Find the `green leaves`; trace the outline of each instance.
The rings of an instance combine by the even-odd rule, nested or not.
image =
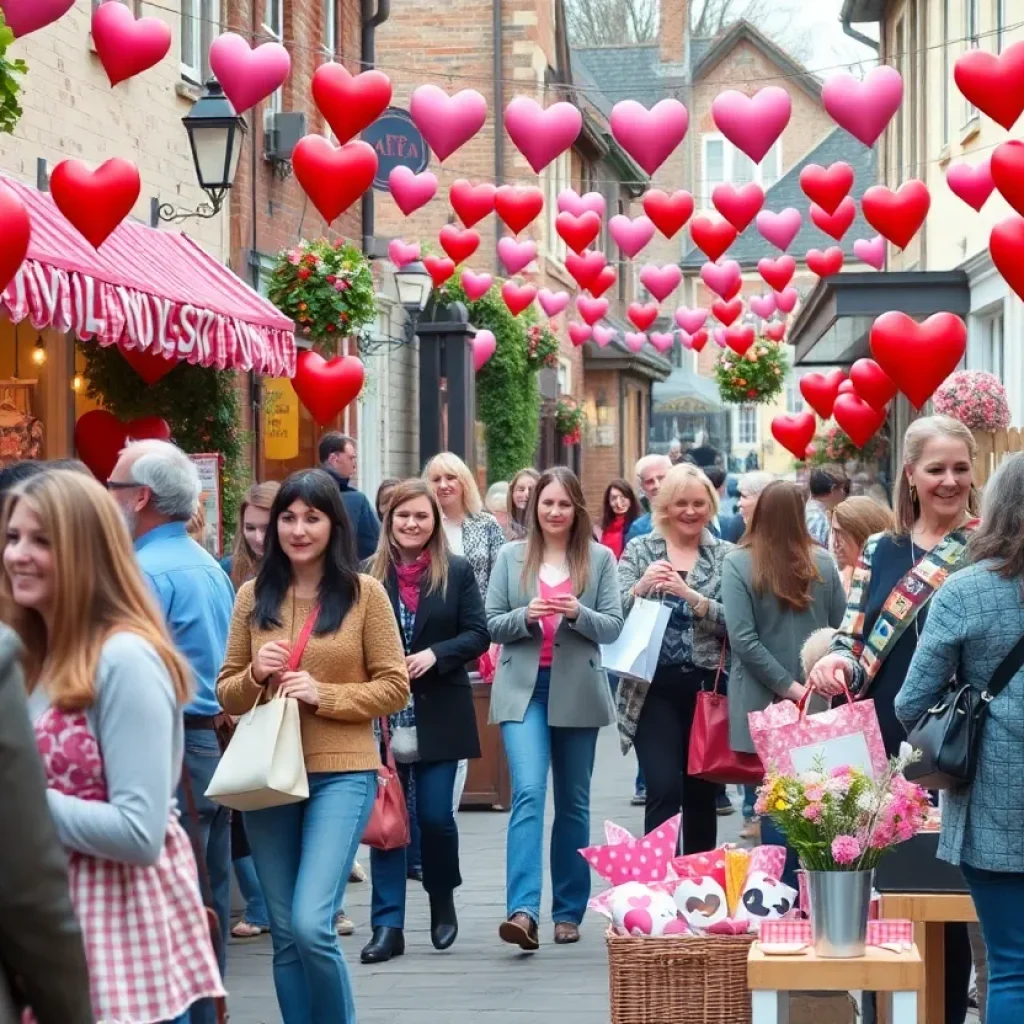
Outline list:
[[[23,60],[19,59],[10,60],[7,56],[7,49],[14,41],[14,34],[5,23],[2,10],[0,10],[0,133],[12,134],[23,112],[18,99],[21,88],[20,78],[27,72],[27,66]]]

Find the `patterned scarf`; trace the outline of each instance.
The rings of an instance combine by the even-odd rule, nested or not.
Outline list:
[[[420,595],[420,587],[423,576],[430,566],[430,557],[428,551],[423,551],[412,563],[397,563],[395,569],[400,600],[414,615],[417,611]]]

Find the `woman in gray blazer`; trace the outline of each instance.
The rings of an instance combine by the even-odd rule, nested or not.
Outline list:
[[[565,467],[556,467],[541,475],[529,513],[526,540],[504,546],[492,574],[485,604],[491,639],[502,646],[492,690],[490,721],[500,725],[511,776],[513,799],[507,834],[507,918],[498,930],[502,940],[531,951],[537,949],[542,882],[543,826],[548,770],[551,766],[555,813],[551,836],[552,914],[556,944],[576,943],[590,893],[590,867],[576,852],[590,843],[589,805],[591,780],[598,730],[614,720],[608,680],[601,664],[599,645],[614,642],[622,627],[623,617],[613,553],[592,540],[592,527],[578,478]]]

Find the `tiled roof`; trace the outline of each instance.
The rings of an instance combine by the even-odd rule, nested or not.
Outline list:
[[[712,47],[715,41],[713,37],[699,37],[690,39],[690,67],[694,68],[698,66]]]
[[[573,48],[571,52],[574,77],[579,67],[592,80],[611,104],[627,99],[633,99],[650,107],[664,96],[664,85],[659,73],[660,53],[657,43],[640,45],[608,46],[586,48]]]

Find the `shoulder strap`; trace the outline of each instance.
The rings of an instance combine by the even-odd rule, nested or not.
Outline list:
[[[983,695],[984,700],[987,693],[987,700],[994,699],[1008,684],[1024,664],[1024,636],[1022,636],[997,667]]]
[[[288,671],[294,671],[299,667],[305,649],[318,619],[320,610],[319,601],[312,609],[307,617],[292,649],[288,664]]]

